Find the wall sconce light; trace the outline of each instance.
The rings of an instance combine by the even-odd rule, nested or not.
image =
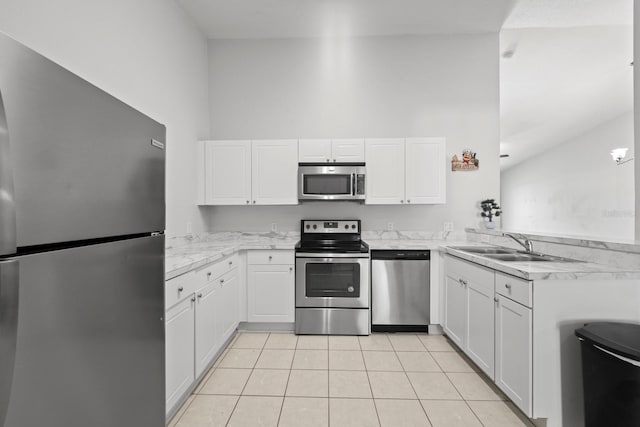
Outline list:
[[[624,157],[625,157],[628,150],[628,148],[615,148],[617,149],[613,149],[610,153],[613,159],[616,163],[618,165],[620,165],[630,161],[634,158],[630,158],[625,160]]]

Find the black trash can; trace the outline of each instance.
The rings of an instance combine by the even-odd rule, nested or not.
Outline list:
[[[640,325],[636,324],[607,322],[588,323],[582,328],[576,330],[575,334],[581,341],[585,420],[585,427],[640,427]]]

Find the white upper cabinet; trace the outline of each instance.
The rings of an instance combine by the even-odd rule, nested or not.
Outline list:
[[[252,142],[252,204],[271,205],[293,205],[298,204],[297,191],[297,161],[298,151],[297,140],[261,140]]]
[[[405,193],[408,204],[442,204],[446,202],[446,167],[445,138],[434,137],[430,138],[409,138],[405,140]]]
[[[298,162],[303,163],[360,163],[365,161],[364,144],[364,139],[300,139],[298,143],[299,147],[299,151]]]
[[[219,205],[243,205],[248,204],[251,197],[251,141],[208,141],[201,143],[200,151],[204,156],[204,175],[204,182],[200,192],[204,194],[204,200],[200,199],[200,204]]]
[[[405,146],[404,139],[391,138],[389,139],[367,139],[366,144],[366,198],[365,202],[368,204],[397,204],[404,203],[405,157]]]
[[[365,162],[365,150],[364,139],[333,139],[331,142],[333,162],[352,163],[358,163]]]
[[[297,140],[261,140],[257,141],[236,140],[232,141],[201,141],[198,147],[200,160],[198,174],[198,205],[252,205],[256,204],[273,205],[297,204],[297,163],[298,149]]]
[[[301,163],[324,163],[332,161],[331,144],[331,139],[300,139],[298,142],[298,161]]]
[[[446,202],[446,142],[445,138],[435,137],[433,138],[419,138],[367,139],[365,152],[367,173],[367,185],[366,204],[433,204]]]

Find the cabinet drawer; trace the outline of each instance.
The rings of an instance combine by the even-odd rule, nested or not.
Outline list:
[[[294,252],[287,250],[252,250],[248,252],[248,264],[251,265],[294,265]]]
[[[471,281],[480,284],[484,284],[488,291],[493,293],[494,271],[483,266],[448,255],[445,260],[445,267],[446,275],[457,281],[463,280],[467,284]]]
[[[184,274],[171,279],[165,282],[165,310],[168,310],[177,303],[194,292],[198,286],[197,276],[193,270]]]
[[[530,281],[522,279],[502,273],[496,272],[495,281],[496,292],[504,296],[528,307],[532,307],[532,286]]]
[[[195,271],[197,277],[198,285],[201,286],[211,281],[215,280],[222,275],[232,270],[238,266],[239,259],[237,255],[233,255],[224,259],[217,261]]]

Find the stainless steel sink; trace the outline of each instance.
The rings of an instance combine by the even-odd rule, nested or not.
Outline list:
[[[549,255],[533,253],[507,248],[492,246],[452,246],[449,248],[474,254],[498,261],[511,262],[582,262],[582,261],[566,258]]]
[[[553,262],[579,262],[581,261],[572,259],[554,256],[541,254],[536,254],[520,252],[509,254],[489,254],[483,255],[488,258],[500,261],[513,262],[536,262],[540,261]]]
[[[501,248],[485,246],[452,246],[451,249],[478,254],[512,254],[517,252],[516,250],[505,248]]]

